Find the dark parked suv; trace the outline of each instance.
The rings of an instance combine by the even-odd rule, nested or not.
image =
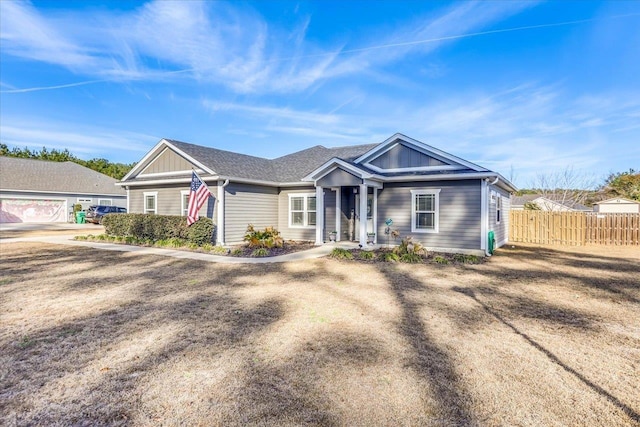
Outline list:
[[[85,218],[86,222],[91,222],[95,224],[100,224],[104,215],[112,213],[125,213],[127,212],[126,208],[119,207],[115,206],[109,206],[99,205],[94,207],[92,206],[88,211]]]

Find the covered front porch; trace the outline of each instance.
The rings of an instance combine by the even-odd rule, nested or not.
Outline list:
[[[313,180],[316,193],[316,233],[315,244],[320,245],[330,240],[358,242],[362,246],[377,243],[378,235],[378,217],[377,212],[378,194],[383,188],[382,182],[368,179],[356,168],[335,165],[318,174]]]

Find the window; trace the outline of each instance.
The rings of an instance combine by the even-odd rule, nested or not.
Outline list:
[[[412,198],[412,212],[411,216],[412,224],[412,232],[423,233],[437,233],[439,228],[439,197],[440,189],[426,189],[422,190],[411,190]]]
[[[144,195],[144,213],[147,214],[157,214],[157,192],[145,192]]]
[[[182,216],[187,216],[188,211],[188,207],[189,195],[190,191],[188,190],[181,190],[181,208]]]
[[[93,199],[91,198],[77,198],[77,203],[79,204],[88,203],[92,203]]]
[[[499,195],[497,196],[496,207],[496,222],[499,223],[500,223],[501,219],[502,199],[503,198]]]
[[[316,198],[314,193],[310,193],[306,194],[289,194],[289,227],[315,227],[316,223]]]
[[[111,206],[112,204],[112,200],[110,199],[99,199],[98,201],[98,205]]]

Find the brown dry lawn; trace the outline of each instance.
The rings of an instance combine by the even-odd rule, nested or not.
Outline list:
[[[0,425],[418,425],[627,426],[640,424],[640,250],[636,248],[546,248],[522,245],[502,249],[487,262],[479,265],[438,265],[370,264],[324,259],[284,264],[224,265],[33,243],[4,243],[0,248]]]

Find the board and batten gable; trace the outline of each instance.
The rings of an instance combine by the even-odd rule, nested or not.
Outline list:
[[[289,227],[289,202],[291,194],[315,194],[315,187],[312,186],[308,187],[281,187],[278,196],[278,229],[281,233],[282,237],[287,240],[293,240],[314,241],[316,236],[315,227]]]
[[[225,189],[224,211],[225,215],[224,219],[225,223],[224,241],[229,244],[238,243],[242,242],[249,224],[251,224],[257,229],[263,229],[270,226],[278,227],[278,189],[274,187],[236,183],[231,182]]]
[[[149,162],[140,172],[137,176],[143,177],[145,176],[159,174],[168,174],[182,172],[191,170],[194,166],[184,158],[169,148],[167,147],[156,157],[149,161]]]
[[[347,172],[340,168],[336,168],[336,169],[323,177],[317,181],[316,185],[323,187],[352,186],[356,186],[360,184],[362,180],[351,173]]]
[[[384,187],[378,194],[378,226],[376,231],[379,238],[378,243],[385,243],[385,222],[389,217],[394,221],[391,230],[398,230],[401,238],[411,236],[413,240],[428,248],[439,249],[462,249],[480,251],[481,219],[481,185],[480,180],[461,180],[459,181],[431,181],[399,183],[386,183]],[[438,233],[430,233],[412,232],[412,190],[439,190]]]
[[[165,184],[162,186],[139,186],[131,187],[129,191],[129,213],[145,213],[144,204],[144,193],[156,193],[157,201],[157,215],[173,215],[184,216],[183,205],[183,195],[189,192],[189,183],[184,184]],[[212,195],[199,211],[199,216],[209,217],[216,223],[217,207],[216,198],[213,196],[217,194],[217,184],[213,183],[206,183]]]
[[[447,165],[447,163],[408,147],[402,144],[399,144],[383,154],[379,156],[369,163],[382,169],[397,169],[419,167],[426,167]]]

